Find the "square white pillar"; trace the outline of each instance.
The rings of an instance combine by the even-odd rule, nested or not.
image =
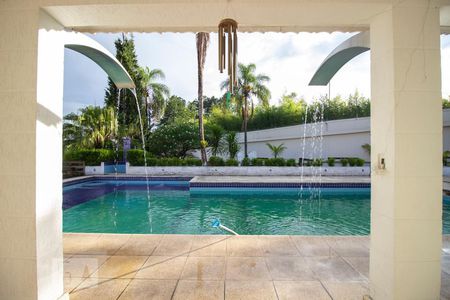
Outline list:
[[[0,177],[0,235],[2,239],[0,246],[0,299],[58,299],[63,295],[62,216],[62,154],[62,102],[64,45],[60,35],[62,28],[57,22],[39,10],[38,2],[22,2],[0,4],[0,64],[2,68],[0,75],[0,163],[2,170]]]
[[[442,119],[440,64],[440,39],[439,8],[432,5],[433,2],[408,0],[399,2],[390,9],[375,17],[371,25],[371,74],[372,96],[371,109],[372,183],[370,280],[371,296],[375,299],[439,299],[440,289],[440,271],[442,224]],[[380,157],[385,158],[386,170],[379,170],[377,164]]]

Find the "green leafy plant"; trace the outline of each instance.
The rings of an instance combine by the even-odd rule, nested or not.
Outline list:
[[[333,157],[328,157],[327,162],[328,166],[331,167],[335,166],[335,158]]]
[[[272,158],[265,160],[264,164],[267,166],[285,166],[286,164],[286,162],[284,158]]]
[[[281,144],[277,146],[273,145],[269,143],[266,143],[267,147],[271,150],[273,157],[276,158],[284,152],[284,149],[285,151],[287,147],[284,146],[284,143]]]
[[[365,160],[360,158],[356,158],[356,166],[360,166],[358,167],[364,166],[365,162]]]
[[[286,166],[288,166],[293,167],[297,165],[296,162],[296,160],[294,159],[289,159],[287,160],[286,161]]]
[[[231,159],[231,158],[227,160],[226,159],[225,165],[228,166],[239,166],[239,162],[235,159]]]
[[[251,160],[251,165],[254,166],[264,166],[264,159],[260,158],[255,158]]]
[[[97,166],[101,164],[101,162],[114,162],[116,159],[116,152],[112,150],[106,149],[82,149],[78,150],[70,150],[64,152],[64,161],[84,161],[86,166]],[[117,159],[121,160],[123,156],[123,152],[119,151],[117,154]]]
[[[443,165],[446,166],[448,165],[448,162],[447,162],[450,157],[450,151],[444,151],[443,154]]]
[[[342,166],[345,167],[348,165],[349,161],[348,159],[344,158],[343,157],[340,161]]]
[[[323,160],[321,159],[314,159],[312,162],[312,166],[318,167],[323,165]]]
[[[131,166],[144,166],[144,151],[139,149],[131,149],[127,151],[127,159]],[[149,157],[147,157],[147,164],[149,161]]]
[[[365,145],[364,143],[361,147],[368,152],[369,156],[371,153],[371,145],[367,143]]]
[[[235,159],[238,152],[239,152],[240,148],[237,137],[237,133],[235,132],[228,132],[225,137],[225,139],[230,160],[231,159]]]
[[[248,158],[244,158],[241,163],[242,166],[250,166],[250,162],[251,163],[249,158],[247,157]]]
[[[224,160],[220,157],[216,156],[212,156],[209,158],[208,165],[211,166],[224,166],[225,164]]]
[[[353,158],[348,158],[348,162],[350,167],[354,167],[355,166],[357,162],[357,158],[355,158],[351,157]]]

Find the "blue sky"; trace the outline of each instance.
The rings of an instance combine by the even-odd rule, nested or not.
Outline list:
[[[284,93],[295,92],[309,102],[328,92],[328,87],[309,87],[308,82],[316,69],[322,61],[336,46],[355,33],[239,33],[238,61],[242,63],[255,63],[259,72],[270,76],[271,80],[268,85],[272,93],[271,103],[275,105]],[[197,89],[197,74],[195,37],[193,33],[150,33],[145,34],[134,34],[137,54],[140,65],[162,69],[166,75],[165,83],[169,86],[172,94],[180,96],[189,101],[196,99]],[[101,68],[87,58],[66,48],[65,53],[64,88],[64,114],[75,111],[88,105],[103,105],[104,94],[107,86],[107,76]],[[339,94],[345,97],[356,90],[365,96],[370,97],[370,53],[366,52],[345,65],[331,81],[331,96]],[[205,66],[204,93],[208,96],[221,96],[219,85],[226,77],[226,73],[220,74],[217,68],[217,35],[212,33]],[[450,94],[450,85],[445,83],[450,80],[450,38],[444,35],[441,39],[442,49],[442,95],[447,98]],[[96,34],[89,35],[111,52],[115,54],[114,41],[119,34]]]

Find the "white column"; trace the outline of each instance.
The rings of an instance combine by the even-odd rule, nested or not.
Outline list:
[[[372,176],[370,282],[371,296],[375,299],[439,299],[442,226],[442,115],[441,101],[439,9],[428,5],[433,2],[406,0],[375,17],[371,25],[371,73],[372,95],[371,114]],[[376,170],[379,157],[385,157],[386,170]]]
[[[61,127],[64,48],[58,38],[61,28],[56,22],[46,15],[40,13],[37,1],[7,1],[0,5],[0,66],[0,165],[2,170],[0,177],[0,299],[57,299],[63,296],[62,241],[61,196]]]

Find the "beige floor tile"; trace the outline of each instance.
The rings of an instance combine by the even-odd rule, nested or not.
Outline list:
[[[343,283],[333,282],[327,282],[323,282],[323,283],[328,291],[331,295],[334,300],[359,300],[363,299],[364,295],[368,295],[369,293],[368,287],[366,283],[355,283],[347,282]]]
[[[307,236],[291,236],[291,238],[294,242],[301,255],[306,257],[319,256],[336,256],[337,254],[332,249],[327,242],[327,240],[325,237]]]
[[[159,256],[174,256],[179,255],[186,256],[188,255],[192,245],[192,236],[186,235],[165,235],[160,242],[158,246],[155,250],[152,255]]]
[[[133,279],[118,300],[145,300],[149,299],[154,300],[169,300],[172,296],[176,286],[177,280],[155,280],[137,279]]]
[[[226,245],[228,237],[224,236],[211,236],[208,235],[204,236],[194,236],[191,250],[189,256],[194,256],[198,257],[207,256],[226,256]]]
[[[299,256],[300,254],[292,241],[289,236],[259,236],[260,242],[263,251],[263,255],[268,256]]]
[[[261,246],[258,236],[233,236],[227,240],[227,255],[230,256],[247,257],[252,256],[263,256],[263,252]]]
[[[228,300],[236,300],[240,299],[244,300],[268,300],[277,299],[276,293],[272,281],[239,281],[227,280],[225,283],[225,298]]]
[[[226,257],[188,257],[183,271],[180,279],[191,280],[223,280],[225,275],[225,269]]]
[[[107,260],[92,276],[96,278],[133,278],[138,270],[142,267],[147,259],[147,256],[113,256]]]
[[[74,255],[68,259],[64,263],[64,277],[88,277],[96,271],[110,256],[102,255]]]
[[[127,234],[103,234],[97,238],[87,236],[85,239],[84,237],[78,240],[79,246],[73,246],[74,240],[73,242],[73,238],[70,238],[70,242],[65,251],[66,253],[83,254],[112,255],[124,245],[131,236]],[[64,245],[65,249],[66,247],[65,243]]]
[[[136,274],[135,278],[148,279],[179,279],[184,267],[187,257],[185,256],[178,256],[174,257],[170,256],[150,256],[146,262],[142,267],[140,271]]]
[[[343,259],[349,263],[352,267],[362,275],[367,278],[369,277],[369,269],[370,261],[369,257],[343,257]]]
[[[311,257],[306,260],[307,264],[311,269],[318,280],[325,281],[341,282],[346,281],[362,281],[366,279],[355,270],[346,262],[340,257]]]
[[[163,236],[161,235],[131,235],[130,239],[114,254],[117,255],[131,255],[135,256],[140,255],[148,256],[152,254],[152,253],[158,245],[161,240]]]
[[[370,252],[365,239],[358,237],[331,237],[326,240],[331,247],[335,251],[341,256],[352,257],[368,257]]]
[[[85,280],[87,278],[71,277],[64,277],[64,292],[69,293],[73,290]]]
[[[278,296],[280,300],[301,300],[305,299],[324,300],[332,300],[328,294],[319,281],[275,281],[274,283]]]
[[[184,280],[180,280],[176,288],[173,299],[188,300],[205,300],[224,299],[224,281],[198,281]]]
[[[88,299],[103,300],[116,300],[128,284],[130,281],[130,279],[116,279],[104,280],[93,278],[88,278],[76,289],[70,294],[70,300],[84,300]]]
[[[65,233],[63,237],[63,248],[65,254],[77,254],[85,252],[87,248],[88,249],[95,246],[97,240],[102,234],[74,234],[76,233],[69,234]]]
[[[228,257],[227,261],[226,270],[226,280],[270,280],[271,278],[265,262],[264,258],[260,257]]]
[[[315,280],[313,273],[306,263],[305,259],[302,257],[265,257],[267,264],[272,280]]]

